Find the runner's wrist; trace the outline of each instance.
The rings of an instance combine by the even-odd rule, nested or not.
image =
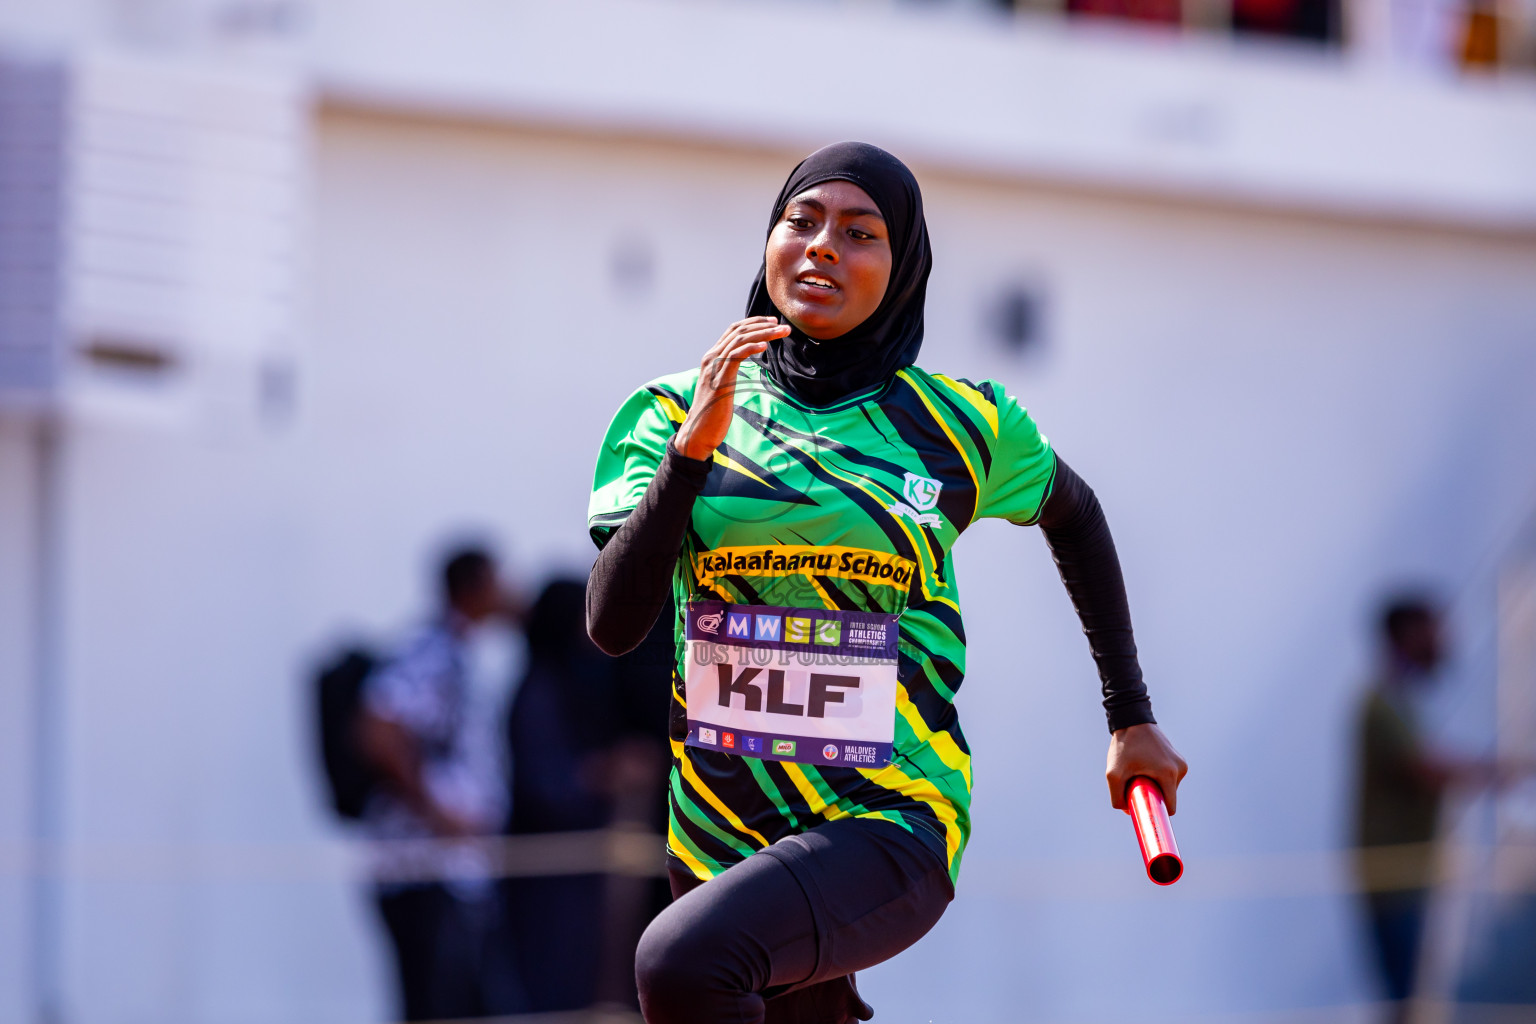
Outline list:
[[[1133,726],[1156,723],[1149,697],[1143,697],[1135,701],[1106,709],[1106,717],[1109,730],[1112,734]]]
[[[680,441],[680,435],[675,435],[667,443],[666,460],[669,464],[668,468],[675,474],[691,482],[696,482],[701,490],[704,478],[708,475],[712,462],[712,451],[699,458],[685,450],[686,441]]]

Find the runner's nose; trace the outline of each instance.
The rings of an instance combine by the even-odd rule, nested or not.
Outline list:
[[[825,245],[813,245],[807,248],[807,258],[814,262],[820,260],[835,265],[839,262],[839,258],[835,250]]]

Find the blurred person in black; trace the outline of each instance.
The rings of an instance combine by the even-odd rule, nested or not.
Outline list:
[[[1337,43],[1341,36],[1342,15],[1339,0],[1234,0],[1231,11],[1233,31],[1240,34],[1279,36],[1325,43]]]
[[[565,832],[624,827],[653,832],[660,848],[666,771],[665,743],[672,658],[670,614],[661,617],[665,627],[652,631],[664,649],[649,642],[621,659],[606,657],[589,639],[585,625],[585,581],[558,578],[547,584],[527,616],[528,664],[508,718],[508,746],[512,754],[512,810],[509,830],[515,834]],[[506,885],[508,907],[532,1012],[572,1011],[602,1003],[638,1006],[634,980],[634,952],[644,926],[670,899],[665,882],[592,874],[509,879]]]
[[[1457,758],[1437,749],[1426,731],[1422,703],[1438,682],[1444,655],[1442,616],[1435,602],[1410,595],[1387,602],[1380,615],[1381,665],[1361,705],[1356,735],[1358,782],[1355,827],[1357,866],[1369,920],[1376,961],[1387,996],[1392,1002],[1389,1020],[1407,1020],[1407,1001],[1413,993],[1435,859],[1435,842],[1444,794],[1452,784],[1486,784],[1495,780],[1497,767],[1490,762]]]
[[[506,607],[493,557],[484,549],[469,547],[452,552],[442,567],[442,607],[364,685],[358,744],[384,780],[366,807],[363,822],[375,848],[378,907],[394,947],[403,1017],[415,1021],[520,1013],[526,1004],[507,927],[487,851],[463,839],[495,834],[506,813],[506,784],[495,746],[494,716],[476,706],[467,673],[467,644],[473,631],[503,612]]]

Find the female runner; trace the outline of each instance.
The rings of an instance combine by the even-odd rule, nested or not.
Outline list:
[[[1053,450],[1023,407],[996,382],[972,383],[917,369],[931,256],[918,184],[905,164],[874,146],[844,142],[817,151],[795,167],[774,204],[764,256],[743,320],[731,325],[694,370],[663,377],[637,390],[617,412],[599,456],[588,524],[601,550],[588,589],[588,632],[602,649],[617,656],[642,641],[673,589],[677,612],[668,857],[675,902],[649,926],[636,956],[643,1017],[651,1024],[831,1024],[872,1017],[851,976],[911,946],[935,924],[950,901],[969,830],[970,756],[952,703],[963,678],[965,640],[950,551],[961,531],[983,516],[1041,526],[1097,661],[1111,736],[1107,772],[1111,803],[1119,809],[1131,777],[1148,775],[1162,787],[1171,813],[1186,766],[1156,726],[1140,672],[1118,558],[1095,495]]]

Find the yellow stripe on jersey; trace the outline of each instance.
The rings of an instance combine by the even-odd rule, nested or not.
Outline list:
[[[919,741],[930,746],[946,766],[962,774],[968,787],[972,786],[971,757],[959,747],[952,735],[947,732],[933,730],[929,728],[915,705],[910,699],[906,687],[898,681],[897,694],[897,711],[908,724]]]
[[[884,498],[871,490],[862,480],[840,473],[810,453],[805,453],[828,473],[845,482],[853,484],[874,500],[889,508],[889,504],[898,500],[896,495],[886,490]],[[936,567],[941,560],[928,544],[926,538],[914,534],[903,517],[892,512],[892,516],[911,542],[914,551],[928,551],[930,559]],[[937,599],[928,586],[928,573],[919,573],[918,578],[923,595],[928,599]]]
[[[966,466],[977,494],[981,493],[982,480],[965,449],[944,417],[940,413],[922,387],[907,370],[898,371],[897,376],[906,382],[918,396],[936,424],[941,428]]]
[[[681,860],[698,879],[707,881],[713,877],[712,872],[695,856],[688,850],[685,843],[675,830],[673,822],[669,820],[667,849],[669,853]]]
[[[788,761],[779,763],[805,800],[811,812],[819,815],[830,821],[851,816],[849,812],[836,804],[830,804],[823,798],[815,785],[808,777],[800,764]]]
[[[653,393],[655,399],[665,412],[673,423],[682,424],[686,418],[686,411],[670,397],[664,394]]]
[[[759,832],[746,825],[739,816],[726,805],[704,782],[685,753],[676,759],[681,768],[682,775],[703,798],[713,808],[739,833],[753,837],[763,847],[770,845],[770,841]]]
[[[964,400],[978,412],[989,427],[995,440],[999,437],[999,425],[996,407],[986,400],[985,395],[975,388],[941,374],[932,374],[934,378],[945,383],[956,395]]]
[[[924,778],[912,778],[893,763],[876,772],[865,773],[870,780],[888,790],[899,793],[928,806],[944,826],[948,859],[952,864],[964,840],[958,822],[958,814],[951,801],[930,781]]]
[[[738,472],[771,489],[774,485],[765,480],[754,472],[717,449],[714,454],[714,461],[723,465],[728,469]]]

